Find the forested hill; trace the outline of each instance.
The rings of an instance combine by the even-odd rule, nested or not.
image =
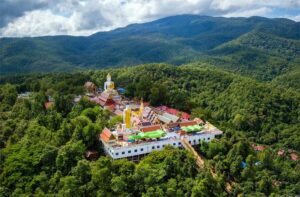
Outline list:
[[[231,70],[263,80],[271,80],[279,75],[293,73],[295,67],[299,67],[299,55],[300,23],[285,19],[270,19],[261,17],[239,18],[229,18],[189,15],[180,15],[161,19],[147,23],[130,25],[126,27],[107,32],[102,32],[86,37],[60,36],[52,36],[29,38],[0,38],[0,73],[35,72],[67,71],[88,68],[101,68],[109,66],[128,66],[142,63],[161,62],[173,63],[178,65],[184,63],[197,61]]]
[[[190,65],[178,67],[161,64],[152,64],[133,67],[75,73],[62,73],[13,77],[6,77],[0,83],[0,196],[147,196],[227,196],[224,190],[225,180],[234,180],[232,196],[294,196],[300,193],[299,185],[300,181],[300,162],[291,159],[291,154],[299,154],[300,142],[299,131],[300,123],[299,92],[290,89],[280,88],[221,70],[195,67]],[[186,111],[191,111],[192,115],[209,121],[224,131],[222,138],[194,147],[207,158],[209,166],[215,169],[217,177],[213,178],[207,169],[197,172],[194,158],[186,151],[167,147],[162,151],[154,151],[137,164],[126,160],[112,160],[104,156],[98,136],[104,127],[114,125],[119,119],[109,119],[109,113],[84,98],[74,106],[72,102],[74,95],[84,94],[83,85],[88,79],[98,85],[102,85],[109,71],[117,86],[126,87],[126,96],[130,97],[143,98],[153,105],[165,104]],[[84,158],[85,150],[98,150],[101,156],[97,161],[91,162]],[[47,95],[51,95],[55,101],[53,108],[46,110],[43,103],[47,100]],[[31,91],[29,98],[17,99],[17,93]],[[254,151],[253,145],[260,144],[264,146],[264,150]],[[285,151],[283,155],[278,155],[278,150]]]

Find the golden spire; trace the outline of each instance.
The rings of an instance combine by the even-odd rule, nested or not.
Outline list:
[[[144,109],[143,99],[141,99],[140,110],[139,108],[140,113],[139,111],[141,118],[143,117],[143,113]]]

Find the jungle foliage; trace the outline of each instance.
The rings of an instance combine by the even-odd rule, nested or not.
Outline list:
[[[229,180],[234,181],[233,195],[241,194],[255,196],[297,195],[300,191],[299,161],[290,160],[289,149],[299,154],[300,140],[299,134],[300,122],[300,95],[298,91],[271,84],[264,83],[214,68],[195,67],[190,65],[177,67],[163,64],[150,64],[126,68],[82,72],[15,76],[2,78],[0,88],[0,145],[1,149],[0,178],[0,196],[36,195],[41,196],[226,196],[224,188],[225,182]],[[167,105],[191,113],[195,117],[200,117],[209,121],[224,131],[222,138],[209,143],[203,143],[196,149],[206,157],[210,168],[215,169],[218,179],[213,178],[208,169],[197,171],[194,159],[187,151],[168,147],[162,151],[150,153],[138,164],[125,160],[112,160],[104,156],[98,136],[104,127],[113,124],[109,118],[109,112],[101,109],[85,97],[77,104],[72,103],[74,96],[84,94],[83,83],[89,79],[101,87],[109,71],[116,85],[126,89],[125,95],[134,99],[144,99],[154,105]],[[87,150],[97,150],[101,157],[96,161],[89,161],[83,156]],[[50,94],[56,101],[52,109],[46,109],[44,105]],[[267,148],[262,151],[253,151],[252,144],[262,144]],[[16,98],[19,93],[28,91],[32,94],[27,98]],[[280,156],[276,153],[280,149],[286,150],[286,156]]]

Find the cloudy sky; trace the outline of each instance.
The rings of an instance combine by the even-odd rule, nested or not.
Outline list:
[[[124,26],[133,23],[140,23],[149,21],[168,16],[182,14],[194,14],[215,16],[236,17],[244,16],[245,17],[252,16],[281,17],[289,18],[296,21],[300,21],[300,0],[0,0],[0,37],[13,37],[32,36],[55,35],[88,35],[100,31],[105,31]]]

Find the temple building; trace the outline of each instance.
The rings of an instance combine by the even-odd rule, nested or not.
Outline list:
[[[84,88],[85,88],[88,95],[90,95],[95,94],[97,86],[92,82],[89,81],[84,84]]]
[[[91,99],[91,101],[93,101],[99,104],[104,108],[111,108],[109,107],[115,108],[115,104],[116,105],[120,103],[122,99],[118,92],[115,88],[114,82],[111,80],[111,76],[109,73],[107,76],[107,80],[104,84],[104,91],[100,93],[101,94]]]
[[[191,145],[196,145],[201,143],[201,141],[210,141],[217,136],[222,135],[222,131],[221,131],[208,122],[204,122],[200,118],[196,118],[193,120],[188,120],[162,110],[149,106],[144,108],[144,104],[142,101],[137,108],[137,104],[127,105],[124,109],[122,114],[123,118],[123,122],[110,129],[109,128],[105,128],[100,135],[99,139],[103,144],[106,154],[114,159],[127,158],[131,160],[137,161],[144,156],[155,150],[160,150],[168,145],[180,148],[183,148],[183,140],[185,140]]]
[[[111,117],[116,116],[122,116],[122,122],[112,126],[111,128],[104,128],[99,137],[99,139],[102,143],[106,154],[114,159],[127,158],[131,160],[138,160],[145,155],[150,153],[155,150],[160,150],[168,145],[180,148],[186,147],[187,143],[190,146],[199,144],[203,141],[209,141],[224,133],[210,123],[199,118],[192,118],[190,114],[165,106],[152,107],[146,102],[129,99],[121,96],[115,86],[110,74],[107,74],[106,81],[101,91],[91,82],[87,82],[85,85],[86,91],[90,94],[89,99],[98,104],[103,108],[109,110],[111,113]]]

